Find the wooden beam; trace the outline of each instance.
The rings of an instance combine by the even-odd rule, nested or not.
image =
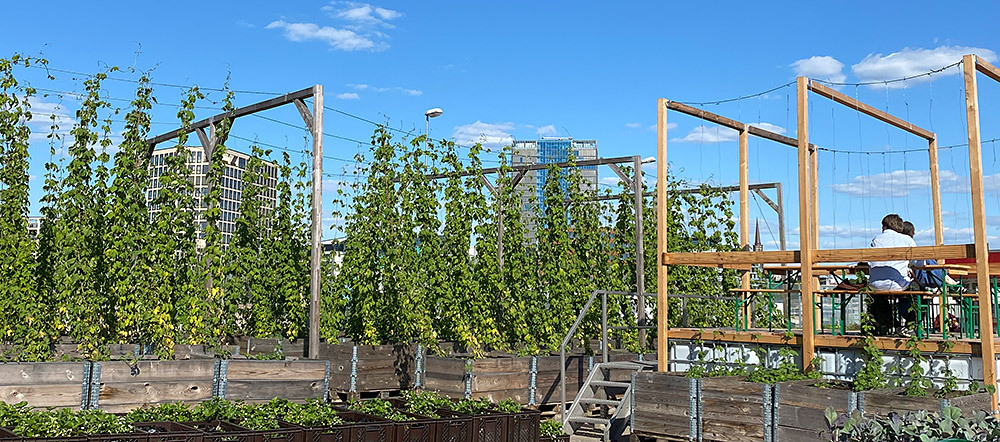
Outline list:
[[[322,282],[321,268],[322,252],[322,192],[323,170],[323,109],[324,89],[322,85],[316,85],[311,88],[309,93],[313,98],[313,109],[311,131],[313,140],[312,159],[311,241],[310,260],[310,283],[308,357],[312,359],[319,359],[320,329],[320,298]]]
[[[811,229],[812,249],[819,249],[818,227],[819,217],[818,178],[818,150],[811,147],[809,151],[810,191],[810,201],[812,210],[810,227]]]
[[[752,125],[750,125],[748,129],[751,135],[757,136],[763,138],[793,147],[797,147],[797,139],[792,138],[768,131]]]
[[[153,151],[156,145],[175,138],[181,133],[190,132],[200,128],[203,129],[217,122],[227,118],[232,119],[281,106],[285,104],[292,103],[296,100],[300,100],[314,96],[314,86],[294,92],[288,93],[284,95],[226,112],[192,123],[187,129],[181,128],[147,139],[150,154]]]
[[[978,57],[975,57],[976,69],[980,72],[994,80],[1000,83],[1000,69],[993,65],[983,60]]]
[[[975,256],[974,245],[970,244],[960,244],[956,245],[928,246],[889,248],[828,249],[813,250],[813,261],[820,263],[855,262],[903,260],[944,259],[955,259],[966,258]]]
[[[590,160],[584,160],[572,162],[548,163],[535,164],[522,166],[507,166],[507,170],[512,170],[518,172],[514,180],[514,186],[527,171],[540,170],[546,169],[550,166],[554,166],[558,168],[566,168],[630,163],[634,160],[632,156],[625,157],[601,158]],[[455,176],[463,177],[472,175],[477,173],[488,174],[493,174],[501,171],[500,167],[482,169],[477,172],[450,173],[430,174],[424,176],[428,179],[437,179]],[[398,183],[398,178],[393,180]]]
[[[760,252],[748,251],[736,251],[734,252],[681,252],[665,253],[661,255],[663,265],[682,265],[733,268],[731,266],[749,266],[755,264],[786,264],[799,262],[799,251],[764,251]]]
[[[645,298],[645,290],[644,235],[643,229],[644,219],[644,210],[642,160],[641,156],[635,155],[633,161],[633,175],[632,180],[633,188],[634,221],[635,261],[637,303],[638,327],[638,338],[641,348],[645,349],[647,345],[646,333],[647,317]]]
[[[980,128],[976,71],[978,62],[976,55],[964,55],[963,62],[968,138],[972,207],[972,215],[974,230],[977,283],[980,306],[993,306],[989,272],[989,254],[985,221],[985,211]],[[982,360],[984,384],[997,386],[995,349],[994,345],[993,308],[981,308],[979,314],[980,331],[982,346]],[[992,401],[993,412],[997,412],[998,406],[996,389]]]
[[[666,107],[670,110],[674,110],[689,115],[723,126],[738,131],[743,131],[745,126],[743,123],[706,111],[674,101],[667,101]]]
[[[975,257],[975,244],[964,244],[960,245],[926,246],[891,248],[825,249],[811,250],[813,263],[834,263],[900,260],[947,259],[959,259]],[[757,264],[799,263],[802,259],[799,251],[766,251],[760,252],[744,251],[722,252],[679,252],[662,254],[663,265],[680,265],[735,268]]]
[[[808,81],[808,88],[819,95],[825,97],[882,121],[929,140],[935,138],[935,134],[932,132],[912,124],[898,117],[894,116],[848,96],[831,88],[815,82]]]
[[[738,155],[739,167],[739,183],[740,189],[739,193],[740,227],[740,243],[741,249],[746,251],[750,250],[749,239],[749,172],[748,161],[749,139],[749,126],[745,125],[739,135],[739,151]],[[741,277],[741,288],[746,289],[750,289],[750,272],[742,272]],[[752,311],[752,307],[748,303],[747,308],[746,316],[751,324],[753,316]],[[745,299],[747,293],[740,293],[741,299]]]
[[[929,140],[928,148],[931,186],[932,204],[933,218],[935,238],[935,245],[944,245],[940,189],[939,168],[937,138]]]
[[[805,77],[797,77],[797,117],[799,206],[800,246],[799,261],[801,265],[801,278],[800,282],[802,322],[803,335],[802,340],[802,365],[804,370],[812,370],[811,362],[815,354],[815,345],[813,333],[814,313],[812,294],[814,290],[812,251],[813,242],[812,238],[811,193],[809,157],[808,110],[808,90],[809,80]]]
[[[667,252],[668,219],[667,197],[667,110],[668,100],[662,98],[657,100],[657,183],[656,187],[657,195],[656,203],[657,223],[657,256],[662,258]],[[662,263],[657,266],[657,347],[658,372],[665,372],[669,371],[668,322],[668,277],[666,264]]]
[[[787,137],[752,125],[743,123],[729,118],[677,102],[668,101],[667,107],[671,110],[675,110],[734,130],[741,131],[748,130],[752,135],[767,139],[794,147],[797,146],[797,140],[793,138]]]

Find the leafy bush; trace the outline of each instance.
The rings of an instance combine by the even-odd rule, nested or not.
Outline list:
[[[991,441],[1000,440],[1000,424],[995,417],[981,411],[967,417],[963,417],[960,409],[953,407],[946,407],[941,413],[922,411],[900,415],[894,412],[886,416],[877,416],[867,420],[857,411],[847,414],[837,414],[831,407],[826,410],[826,419],[829,426],[832,440],[838,442],[923,442],[947,439],[963,439],[973,441]]]
[[[362,401],[352,400],[349,404],[348,408],[355,411],[376,416],[381,417],[395,421],[411,421],[416,419],[406,415],[394,408],[390,402],[382,399],[363,400]]]
[[[563,424],[557,419],[547,419],[540,422],[540,429],[539,433],[541,437],[554,437],[564,435]]]

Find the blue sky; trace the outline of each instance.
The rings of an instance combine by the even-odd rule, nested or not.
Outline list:
[[[415,134],[424,132],[424,110],[441,106],[445,114],[431,121],[431,137],[453,139],[465,145],[482,140],[493,146],[514,139],[562,136],[598,140],[601,156],[655,155],[655,100],[710,101],[753,94],[793,81],[797,74],[839,82],[883,81],[950,65],[964,52],[974,52],[995,63],[1000,46],[994,23],[1000,9],[996,2],[968,2],[959,7],[943,2],[851,2],[834,4],[795,2],[578,2],[175,2],[110,2],[4,3],[0,39],[6,51],[45,56],[54,68],[94,74],[107,64],[153,71],[154,82],[220,88],[229,72],[233,90],[283,92],[323,83],[328,107]],[[921,148],[923,141],[815,96],[811,100],[811,140],[833,151],[820,152],[820,237],[823,247],[866,246],[884,213],[896,211],[917,225],[919,244],[932,243],[926,153],[905,151]],[[938,133],[941,146],[965,143],[961,78],[954,69],[931,77],[885,86],[839,86],[841,91]],[[737,179],[735,133],[671,113],[670,160],[678,174],[692,181],[731,184]],[[970,242],[967,150],[962,146],[941,151],[947,243]],[[325,138],[326,195],[342,184],[362,141],[371,137],[372,124],[327,110],[324,132],[348,139]],[[751,181],[783,181],[790,245],[797,246],[795,151],[766,141],[751,141]],[[764,95],[719,105],[704,105],[706,110],[795,135],[794,89],[787,87]],[[237,120],[233,134],[298,151],[309,145],[302,130],[258,118]],[[1000,236],[1000,170],[994,142],[983,145],[989,235]],[[1000,139],[1000,85],[980,77],[983,140]],[[153,132],[171,130],[181,93],[180,88],[157,86]],[[45,119],[40,119],[32,147],[32,197],[39,199],[44,162],[49,158]],[[21,75],[35,87],[71,93],[82,91],[82,79],[55,71],[56,80],[46,80],[43,71],[28,69]],[[68,93],[37,97],[35,112],[71,115],[78,102]],[[761,220],[762,237],[770,250],[777,238],[776,223],[762,202],[751,200],[751,216]],[[108,97],[127,99],[134,84],[108,80]],[[292,107],[267,112],[266,117],[302,126]],[[237,106],[264,99],[267,95],[240,93]],[[229,146],[244,150],[248,142],[233,138]],[[604,183],[614,183],[613,172],[600,170]],[[210,109],[199,109],[198,118],[215,113]],[[220,94],[212,91],[208,100],[218,102]],[[326,224],[334,223],[326,203]]]

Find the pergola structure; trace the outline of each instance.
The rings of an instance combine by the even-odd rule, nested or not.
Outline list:
[[[671,110],[694,116],[739,131],[740,223],[741,246],[747,245],[749,224],[747,203],[749,176],[747,153],[749,136],[753,135],[796,147],[798,154],[798,196],[800,235],[800,250],[755,252],[749,251],[688,253],[672,253],[667,250],[667,212],[658,210],[657,220],[658,258],[658,371],[668,371],[668,339],[700,339],[702,330],[668,329],[668,265],[700,266],[743,270],[742,287],[749,290],[749,266],[756,264],[799,264],[801,277],[802,332],[793,339],[774,333],[745,332],[723,333],[721,341],[801,345],[803,366],[808,369],[818,347],[845,348],[858,345],[862,337],[856,336],[816,335],[814,329],[813,294],[818,291],[818,280],[814,276],[814,265],[821,263],[836,263],[868,261],[975,258],[979,306],[992,306],[985,217],[982,161],[976,76],[978,71],[1000,83],[1000,69],[973,55],[965,55],[962,62],[965,88],[974,237],[974,244],[945,245],[943,239],[936,134],[804,77],[797,77],[797,139],[785,137],[756,127],[662,98],[657,100],[657,204],[665,208],[667,165],[667,113]],[[809,142],[808,101],[811,92],[927,140],[930,169],[935,241],[933,246],[897,248],[820,249],[818,239],[818,156],[816,147]],[[994,340],[992,307],[981,307],[979,311],[980,342],[961,341],[944,347],[941,342],[924,341],[919,344],[920,350],[981,355],[985,385],[996,385],[996,344]],[[876,345],[883,349],[901,349],[900,342],[894,338],[876,338]],[[993,407],[997,409],[997,396],[994,392]]]

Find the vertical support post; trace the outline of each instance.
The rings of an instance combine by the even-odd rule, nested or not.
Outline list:
[[[808,77],[797,77],[797,123],[798,145],[798,169],[800,251],[802,335],[802,358],[804,370],[811,370],[810,362],[814,356],[814,338],[813,319],[814,309],[812,305],[813,289],[814,282],[812,264],[812,253],[813,245],[811,216],[813,212],[811,202],[812,186],[810,182],[810,162],[808,124]]]
[[[745,124],[739,134],[739,151],[738,155],[739,165],[739,180],[740,244],[741,250],[750,251],[749,240],[749,170],[748,165],[749,125]],[[746,313],[745,319],[747,328],[752,327],[752,307],[747,299],[749,292],[744,291],[740,293],[741,307]],[[750,289],[750,271],[743,271],[741,275],[741,289],[746,290]]]
[[[312,131],[313,141],[312,164],[312,203],[311,232],[309,328],[308,358],[315,359],[319,358],[319,334],[321,274],[320,274],[322,250],[321,240],[322,192],[323,148],[323,85],[314,85],[313,90],[313,120]]]
[[[809,152],[810,192],[811,216],[810,231],[811,246],[814,250],[819,248],[818,227],[819,212],[818,207],[818,149],[813,148]]]
[[[997,385],[992,302],[989,268],[989,255],[986,230],[981,145],[979,122],[976,59],[976,55],[964,55],[963,60],[969,148],[972,207],[972,216],[974,227],[977,281],[979,304],[979,320],[981,340],[981,350],[984,380],[984,385]],[[994,389],[992,397],[992,409],[994,413],[998,410],[997,394]]]
[[[668,210],[667,203],[667,100],[660,97],[657,101],[657,197],[656,201],[657,223],[657,256],[656,260],[657,270],[657,348],[658,372],[668,372],[668,280],[667,267],[663,265],[663,256],[667,251],[667,237],[668,233],[667,214]]]
[[[644,257],[644,237],[643,230],[644,216],[643,175],[641,169],[642,162],[640,156],[636,155],[633,159],[633,184],[635,219],[635,264],[636,278],[637,306],[638,341],[642,348],[646,349],[646,307],[644,294],[645,290]]]
[[[943,229],[939,174],[939,167],[937,138],[930,139],[928,151],[929,155],[932,204],[935,239],[935,245],[943,245]]]
[[[776,184],[776,190],[778,223],[780,248],[782,250],[786,250],[785,223],[783,199],[782,189],[782,185],[780,182]]]

